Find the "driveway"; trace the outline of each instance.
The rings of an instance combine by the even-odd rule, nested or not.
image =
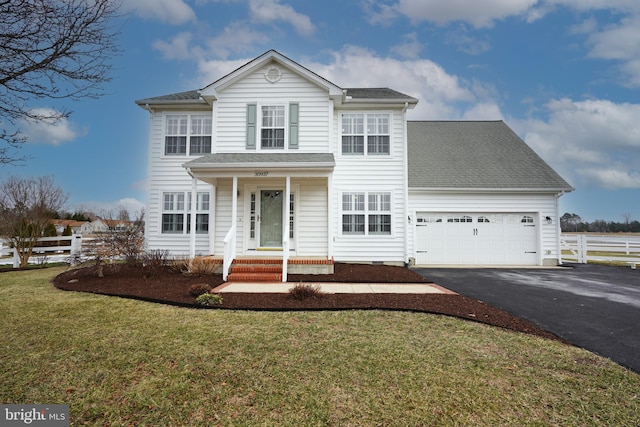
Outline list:
[[[424,277],[455,292],[480,300],[526,319],[580,347],[608,358],[640,374],[640,269],[593,265],[571,264],[564,267],[550,269],[444,268],[414,268]]]

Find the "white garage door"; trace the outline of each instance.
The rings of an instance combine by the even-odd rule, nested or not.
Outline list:
[[[537,215],[530,213],[417,213],[415,227],[416,245],[416,264],[461,264],[484,265],[535,265],[538,261]]]

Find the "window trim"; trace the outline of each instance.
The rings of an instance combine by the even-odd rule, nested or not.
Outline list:
[[[160,216],[160,225],[159,232],[163,235],[186,235],[190,234],[191,191],[162,191],[161,196],[162,202]],[[211,223],[212,192],[208,191],[197,191],[196,212],[196,227],[200,224],[206,223],[206,229],[200,230],[196,229],[196,234],[201,235],[209,234]],[[170,224],[164,220],[166,215],[172,215],[175,219],[170,223],[173,225],[180,225],[180,230],[176,229],[172,231],[165,231],[165,224]],[[167,209],[167,196],[172,195],[169,209]],[[205,201],[205,195],[207,200]]]
[[[163,115],[163,148],[162,152],[164,157],[196,157],[205,155],[211,153],[213,148],[213,119],[211,113],[207,112],[200,113],[196,112],[183,113],[181,112],[165,112]],[[186,116],[186,126],[185,133],[168,133],[169,126],[168,121],[171,116],[181,117]],[[206,147],[208,144],[208,150],[192,152],[192,137],[196,138],[200,137],[209,138],[209,141],[204,143]],[[178,149],[184,144],[184,153],[177,149],[176,152],[168,152],[167,137],[178,138],[184,138],[184,143],[178,141]],[[193,133],[194,117],[205,119],[202,124],[203,133]],[[207,126],[211,132],[206,134]],[[178,123],[178,127],[182,126]]]
[[[393,150],[393,111],[349,111],[340,113],[338,122],[339,130],[339,151],[341,156],[348,157],[362,157],[387,159],[392,156]],[[355,116],[362,115],[362,134],[356,133],[343,133],[344,129],[343,120],[346,116]],[[374,116],[386,116],[388,120],[388,134],[370,133],[368,127],[370,118],[376,118],[376,124],[379,117]],[[369,147],[370,143],[368,138],[371,137],[381,137],[388,136],[388,152],[370,152]],[[344,151],[343,136],[349,136],[354,138],[362,135],[362,152],[352,152]]]
[[[355,237],[394,237],[394,220],[393,191],[348,190],[339,192],[340,197],[339,201],[340,205],[339,214],[339,234],[344,237],[350,238]],[[371,231],[372,217],[381,217],[388,216],[389,220],[388,224],[389,232]],[[363,231],[345,231],[345,220],[347,215],[355,217],[363,217],[362,225],[356,221],[350,221],[350,225],[362,226]],[[360,205],[360,202],[353,202],[348,209],[345,209],[345,195],[356,196],[363,196],[362,209],[357,209],[356,203]],[[380,200],[381,195],[388,198],[388,210],[381,209],[382,205],[387,203],[386,201]],[[379,196],[375,202],[376,207],[372,209],[371,200],[371,196]],[[380,222],[379,226],[384,224]]]

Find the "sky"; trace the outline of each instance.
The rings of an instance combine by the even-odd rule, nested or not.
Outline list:
[[[560,213],[576,213],[585,221],[601,220],[622,222],[626,216],[640,221],[640,0],[331,0],[317,1],[273,0],[124,0],[119,43],[123,53],[112,60],[112,81],[105,86],[106,96],[63,105],[74,112],[69,119],[55,125],[23,123],[22,132],[30,138],[20,153],[30,157],[24,166],[0,166],[0,181],[11,175],[27,177],[49,175],[70,195],[67,209],[112,212],[124,207],[135,213],[145,204],[149,113],[137,106],[134,100],[202,88],[272,48],[341,87],[389,87],[419,99],[418,106],[407,114],[409,120],[503,120],[576,189],[560,198]],[[33,102],[32,108],[60,108],[44,100]]]

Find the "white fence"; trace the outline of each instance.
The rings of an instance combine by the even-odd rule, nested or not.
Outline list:
[[[32,256],[29,259],[29,263],[36,264],[43,264],[49,262],[69,262],[81,255],[83,239],[81,235],[74,235],[72,236],[66,236],[44,237],[38,240],[38,245],[33,248]],[[12,257],[2,260],[4,264],[12,264],[14,268],[20,267],[20,260],[17,249],[13,248],[5,241],[0,240],[0,256],[3,257],[13,255]],[[56,245],[46,242],[56,242]]]
[[[562,233],[561,237],[562,261],[570,262],[585,263],[592,261],[605,261],[626,262],[634,269],[640,262],[640,236],[636,235],[599,235]]]

